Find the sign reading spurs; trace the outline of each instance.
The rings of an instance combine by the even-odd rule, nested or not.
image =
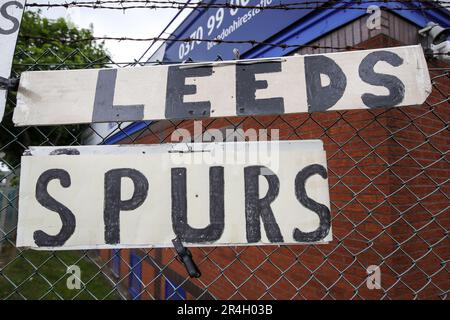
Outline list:
[[[320,243],[332,241],[326,157],[321,140],[298,141],[168,144],[148,146],[124,146],[42,147],[32,148],[22,159],[17,245],[43,249],[73,249],[145,247],[172,247],[172,240],[177,236],[189,246]]]
[[[173,119],[291,113],[351,109],[363,109],[422,104],[432,90],[423,50],[419,45],[393,48],[351,52],[287,57],[272,59],[246,60],[116,69],[23,72],[13,119],[16,125],[49,125],[79,123]]]
[[[0,0],[0,77],[8,79],[10,75],[12,62],[21,20],[24,7],[25,0],[12,1],[8,0]],[[0,89],[0,121],[2,120],[6,102],[6,90]]]

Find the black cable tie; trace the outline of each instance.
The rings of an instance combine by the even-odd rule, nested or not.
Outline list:
[[[17,91],[19,84],[19,78],[5,78],[0,76],[0,89],[8,90],[12,90]]]
[[[194,261],[193,262],[192,255],[190,251],[190,250],[184,247],[179,237],[174,238],[172,242],[177,253],[179,258],[179,260],[185,267],[188,273],[191,278],[199,278],[201,275],[201,273]]]

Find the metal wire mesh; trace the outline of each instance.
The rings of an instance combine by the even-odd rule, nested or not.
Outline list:
[[[449,179],[448,152],[450,139],[448,127],[449,118],[450,68],[432,59],[429,63],[434,91],[423,106],[272,116],[221,118],[202,120],[202,133],[210,128],[255,129],[278,129],[280,140],[297,139],[322,139],[327,152],[332,216],[333,241],[326,245],[266,246],[194,248],[191,252],[203,275],[198,279],[191,279],[177,259],[175,249],[117,250],[96,250],[73,252],[36,252],[15,247],[20,159],[3,161],[8,168],[0,192],[0,299],[398,299],[402,298],[447,299],[450,286],[448,262],[450,256],[448,232],[449,228]],[[73,126],[8,128],[3,122],[0,126],[0,135],[8,137],[8,142],[0,147],[0,153],[22,152],[27,149],[27,136],[33,136],[42,145],[78,145],[83,143],[85,132],[90,130],[106,144],[113,135],[103,136],[93,126],[82,128]],[[194,120],[180,121],[162,121],[147,123],[143,129],[133,134],[128,133],[121,123],[116,131],[122,133],[123,139],[118,143],[169,143],[172,132],[182,128],[193,131]],[[75,50],[70,56],[79,55],[82,63],[72,64],[49,49],[37,57],[31,57],[27,52],[19,50],[16,55],[25,55],[34,62],[20,66],[20,70],[89,68],[98,66],[98,61],[91,61]],[[67,288],[67,267],[77,264],[81,269],[81,288],[73,291]],[[375,265],[381,270],[381,289],[371,289],[367,286],[368,268]],[[119,67],[112,62],[106,57],[101,63]],[[8,102],[13,105],[15,98],[11,95]]]

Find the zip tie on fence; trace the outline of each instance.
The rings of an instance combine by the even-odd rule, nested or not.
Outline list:
[[[191,278],[199,278],[201,275],[201,273],[194,261],[192,257],[192,255],[189,249],[184,247],[179,237],[174,238],[172,242],[176,251],[178,255],[177,257],[180,262],[184,265],[188,273]]]
[[[17,90],[19,85],[19,78],[5,78],[0,76],[0,89],[9,90]]]

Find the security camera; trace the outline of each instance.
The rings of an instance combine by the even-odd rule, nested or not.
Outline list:
[[[447,40],[450,35],[450,28],[444,28],[437,24],[433,22],[428,22],[427,26],[419,31],[419,33],[423,36],[427,36],[432,39],[432,44],[437,45],[443,42],[447,41]]]
[[[438,57],[450,63],[450,56],[448,55],[450,52],[450,41],[447,39],[450,35],[450,28],[444,28],[437,24],[433,22],[429,22],[425,28],[419,30],[419,34],[427,38],[427,44],[425,49],[430,51]]]

